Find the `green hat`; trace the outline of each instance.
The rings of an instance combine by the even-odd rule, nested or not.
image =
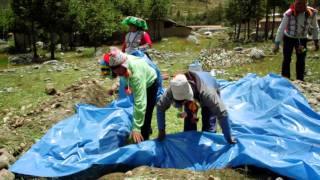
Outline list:
[[[148,28],[146,21],[140,18],[135,17],[131,16],[129,16],[125,18],[122,22],[122,24],[126,25],[130,25],[130,24],[144,29],[145,30],[149,29]]]

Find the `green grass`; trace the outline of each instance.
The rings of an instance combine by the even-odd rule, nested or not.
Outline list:
[[[0,69],[6,68],[8,64],[8,56],[6,54],[2,53],[0,53]]]

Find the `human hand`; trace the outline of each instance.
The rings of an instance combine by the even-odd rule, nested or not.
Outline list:
[[[272,51],[274,54],[278,53],[280,48],[279,44],[275,44]]]
[[[232,137],[229,141],[228,139],[228,143],[231,144],[236,144],[237,142],[237,140],[236,139]]]
[[[131,134],[132,137],[135,143],[139,143],[143,141],[144,141],[143,137],[141,133],[136,131],[132,131]]]

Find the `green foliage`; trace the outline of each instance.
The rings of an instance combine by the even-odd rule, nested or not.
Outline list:
[[[12,12],[11,8],[0,8],[0,26],[1,30],[6,31],[8,31],[12,24],[13,19],[12,18]]]
[[[170,2],[170,0],[151,0],[151,4],[150,6],[151,10],[150,17],[152,19],[159,19],[166,18],[168,13]]]
[[[91,42],[95,42],[94,44],[95,46],[104,39],[111,36],[113,32],[116,31],[120,24],[120,13],[115,9],[110,1],[100,0],[95,0],[89,2],[85,0],[80,0],[80,2],[77,0],[70,0],[70,12],[75,15],[76,19],[76,23],[78,26],[80,31],[88,35]]]

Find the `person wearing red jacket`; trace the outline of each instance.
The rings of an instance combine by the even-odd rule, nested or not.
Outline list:
[[[130,54],[135,50],[139,50],[143,52],[146,52],[146,50],[152,47],[152,42],[150,36],[145,30],[149,29],[148,28],[146,21],[140,18],[129,16],[122,21],[122,24],[130,26],[129,27],[129,31],[126,35],[122,46],[122,51],[127,53]]]

